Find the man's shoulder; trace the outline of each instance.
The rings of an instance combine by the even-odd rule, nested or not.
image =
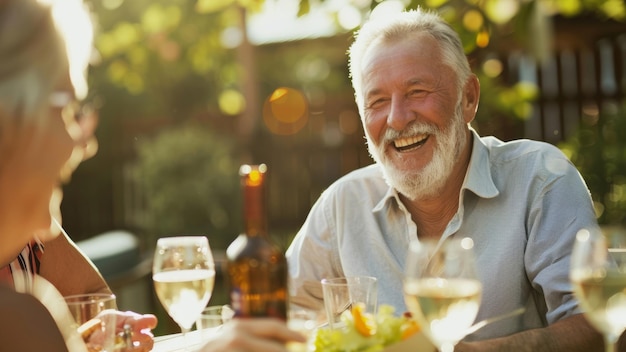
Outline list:
[[[389,187],[384,178],[382,169],[380,165],[374,163],[351,171],[338,179],[329,186],[325,193],[330,193],[334,194],[339,193],[352,192],[363,193],[361,192],[372,193],[386,193]]]
[[[546,142],[527,139],[521,139],[503,142],[496,139],[487,137],[481,139],[487,150],[489,166],[492,172],[492,176],[496,179],[519,182],[519,180],[527,180],[521,183],[531,183],[538,178],[547,181],[562,177],[568,175],[578,177],[578,171],[566,155],[556,146]]]
[[[376,163],[372,163],[374,164],[367,165],[351,171],[341,177],[338,181],[345,180],[373,179],[382,179],[383,177],[382,167]]]
[[[542,159],[548,158],[567,159],[565,155],[558,147],[546,142],[528,139],[519,139],[508,141],[502,141],[494,137],[489,136],[487,137],[481,137],[481,141],[489,151],[491,161],[501,161],[505,162],[517,159],[539,158]]]
[[[379,164],[374,163],[351,171],[335,181],[333,185],[343,186],[347,185],[372,184],[386,184],[384,178],[382,168]]]

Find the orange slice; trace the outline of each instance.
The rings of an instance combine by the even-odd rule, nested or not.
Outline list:
[[[408,318],[403,324],[401,328],[401,336],[402,340],[405,340],[417,333],[420,332],[421,328],[417,322],[410,318]]]
[[[376,324],[373,318],[370,315],[363,313],[364,307],[363,303],[359,303],[352,306],[352,314],[354,322],[355,328],[361,335],[366,337],[373,336],[376,332]]]

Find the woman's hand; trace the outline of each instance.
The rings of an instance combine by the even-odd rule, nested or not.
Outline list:
[[[127,348],[125,351],[140,352],[147,352],[152,349],[154,342],[154,336],[151,330],[157,326],[157,319],[155,315],[149,314],[140,314],[130,311],[122,312],[116,311],[117,315],[116,322],[116,330],[117,336],[123,336],[125,333],[125,326],[130,326],[131,330],[131,335],[130,337],[133,343],[132,349],[128,349],[131,346],[126,346]]]
[[[115,315],[116,327],[116,346],[120,346],[119,351],[128,352],[147,352],[151,350],[154,344],[153,335],[151,330],[157,325],[157,317],[151,314],[140,314],[130,311],[125,312],[113,310],[105,310],[99,314],[92,320],[97,319],[101,321],[105,321],[109,315]],[[93,350],[98,351],[103,344],[104,340],[104,336],[102,330],[96,328],[89,333],[84,334],[85,341],[89,350]],[[82,325],[89,324],[89,322]],[[128,332],[127,326],[130,330]]]

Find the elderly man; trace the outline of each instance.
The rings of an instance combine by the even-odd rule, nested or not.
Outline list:
[[[577,230],[597,226],[588,189],[576,169],[558,149],[546,143],[525,140],[505,143],[493,137],[481,137],[470,125],[477,111],[480,93],[479,81],[471,71],[458,34],[437,15],[418,10],[370,21],[362,27],[349,51],[350,74],[370,153],[376,163],[352,172],[338,180],[321,195],[287,252],[295,303],[308,306],[321,305],[322,297],[319,281],[325,277],[365,275],[378,277],[379,283],[379,304],[391,304],[400,312],[406,311],[402,283],[407,249],[411,240],[435,239],[441,242],[451,238],[470,237],[474,240],[478,274],[484,286],[478,321],[524,307],[524,315],[487,326],[457,345],[455,351],[585,351],[602,350],[602,338],[585,321],[572,294],[568,276],[570,255]]]

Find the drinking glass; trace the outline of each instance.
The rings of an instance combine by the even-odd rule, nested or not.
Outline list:
[[[363,313],[371,317],[375,316],[377,307],[377,280],[375,277],[363,276],[351,276],[349,277],[325,278],[321,280],[324,304],[328,323],[330,329],[340,329],[345,327],[341,319],[343,312],[350,310],[356,304],[363,304]]]
[[[318,319],[318,314],[317,310],[301,307],[294,305],[290,305],[288,315],[288,319],[287,323],[289,328],[300,333],[306,337],[306,342],[302,343],[298,342],[287,342],[286,347],[289,352],[306,352],[315,350],[314,343],[314,332],[319,324]]]
[[[196,327],[200,332],[200,338],[203,345],[208,340],[216,333],[216,329],[231,320],[235,313],[229,305],[217,305],[205,307],[196,322]]]
[[[91,293],[87,294],[78,294],[64,297],[66,303],[75,321],[78,330],[83,327],[85,323],[97,317],[99,321],[98,326],[94,329],[93,333],[89,333],[90,338],[87,344],[89,349],[105,352],[110,352],[114,350],[116,342],[116,315],[112,313],[110,314],[100,314],[106,311],[114,311],[117,309],[116,302],[116,297],[114,294],[100,293]]]
[[[472,239],[468,238],[450,239],[441,243],[429,240],[414,241],[410,244],[405,271],[404,288],[405,301],[410,312],[422,328],[425,334],[441,352],[452,352],[456,344],[466,336],[468,329],[475,320],[480,305],[482,290],[482,285],[476,274]]]
[[[189,331],[209,301],[214,287],[215,271],[214,263],[208,240],[205,236],[180,236],[176,237],[167,237],[158,239],[153,262],[153,279],[156,293],[161,303],[170,316],[180,326],[186,349],[190,348],[186,333]]]
[[[579,300],[581,309],[590,323],[604,336],[605,348],[607,352],[617,351],[616,344],[620,336],[626,329],[626,233],[619,231],[604,234],[599,230],[581,229],[577,234],[572,254],[570,276],[575,296]]]

